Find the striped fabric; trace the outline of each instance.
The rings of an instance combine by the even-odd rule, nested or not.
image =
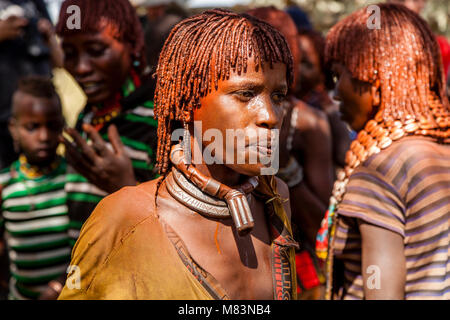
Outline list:
[[[4,170],[0,173],[1,197],[1,223],[4,228],[4,234],[8,249],[11,276],[10,285],[10,299],[36,299],[49,281],[56,279],[65,273],[70,260],[71,249],[68,234],[69,220],[66,203],[67,197],[64,188],[66,181],[66,163],[62,158],[59,166],[50,174],[33,179],[25,176],[20,170],[20,164],[17,160],[11,167]]]
[[[405,299],[450,299],[450,146],[435,143],[429,138],[409,137],[400,140],[378,154],[371,157],[351,175],[346,195],[338,209],[339,216],[334,244],[335,256],[335,271],[343,265],[343,274],[335,274],[336,292],[339,292],[339,278],[342,290],[339,296],[344,299],[364,299],[361,269],[361,238],[358,227],[357,219],[397,233],[404,238],[407,275],[405,291]]]
[[[157,137],[156,129],[157,127],[157,122],[153,117],[154,113],[153,108],[153,101],[146,101],[130,108],[108,123],[116,125],[127,154],[131,159],[134,170],[135,176],[138,182],[144,182],[156,178],[153,169],[154,150],[156,149]],[[69,169],[68,182],[65,189],[67,193],[69,214],[71,220],[69,231],[72,247],[78,238],[80,230],[82,226],[101,199],[107,195],[107,193],[88,182],[86,178],[74,171],[70,166]],[[123,93],[125,97],[133,98],[134,84],[130,81],[124,86]],[[77,127],[78,131],[82,132],[81,127],[82,123],[85,123],[87,115],[82,112],[78,118]],[[99,132],[102,137],[110,147],[107,131],[108,126],[106,124]]]

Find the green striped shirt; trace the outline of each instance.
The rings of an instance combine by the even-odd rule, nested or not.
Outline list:
[[[7,245],[10,264],[10,299],[36,299],[45,288],[48,282],[58,278],[65,273],[70,260],[71,250],[68,233],[69,221],[67,205],[67,197],[65,186],[67,180],[66,169],[66,163],[64,159],[60,159],[59,165],[49,174],[35,178],[29,178],[21,171],[19,161],[14,162],[11,166],[0,173],[1,196],[1,223]]]
[[[102,138],[109,144],[108,133],[107,135],[108,126],[112,124],[116,125],[121,140],[125,147],[125,151],[132,161],[135,177],[138,182],[144,182],[152,179],[156,177],[154,170],[154,150],[156,149],[157,137],[157,122],[154,118],[153,102],[149,101],[139,101],[136,98],[136,103],[130,107],[127,107],[125,111],[102,127],[99,132]],[[65,189],[67,193],[69,214],[71,221],[69,228],[69,234],[71,238],[71,245],[73,246],[78,238],[80,230],[82,226],[101,199],[107,195],[106,191],[101,190],[89,182],[86,178],[79,174],[69,167],[68,182]],[[123,89],[123,95],[128,99],[132,98],[137,90],[129,79]],[[77,126],[78,131],[82,133],[81,126],[84,123],[89,122],[87,114],[83,112],[79,115]]]

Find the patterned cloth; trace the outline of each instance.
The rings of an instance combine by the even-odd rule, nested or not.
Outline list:
[[[122,103],[122,110],[119,115],[99,128],[99,133],[104,140],[109,144],[107,133],[108,126],[112,124],[116,125],[121,139],[125,147],[126,152],[131,159],[134,170],[135,176],[138,182],[144,182],[152,179],[156,176],[153,170],[154,154],[156,147],[156,134],[157,122],[153,117],[153,102],[140,98],[139,95],[142,95],[142,89],[146,89],[145,86],[140,87],[140,80],[130,76],[122,88],[122,94],[118,103]],[[78,237],[82,225],[86,220],[99,202],[107,193],[88,182],[86,178],[69,168],[69,181],[66,185],[66,189],[68,196],[68,205],[71,222],[69,233],[72,239],[71,243],[74,244]],[[76,128],[82,133],[81,127],[83,123],[92,123],[92,118],[89,105],[79,116]],[[144,91],[144,96],[148,96]]]
[[[156,188],[160,178],[134,187],[124,188],[101,201],[84,226],[79,239],[74,248],[71,264],[79,267],[82,271],[78,280],[76,271],[68,275],[68,279],[59,299],[138,299],[187,300],[227,299],[228,295],[214,278],[193,260],[179,237],[160,219],[155,208],[155,198]],[[257,196],[265,199],[271,237],[274,299],[296,299],[295,249],[298,245],[292,238],[291,226],[283,206],[283,201],[277,193],[275,179],[265,178],[261,179]],[[79,280],[79,287],[74,287]]]
[[[1,196],[1,223],[4,228],[10,262],[10,271],[11,275],[9,295],[11,299],[36,299],[45,288],[48,282],[58,278],[65,273],[70,260],[71,248],[69,244],[69,237],[67,232],[69,225],[66,202],[67,198],[64,188],[67,180],[66,171],[66,164],[63,159],[59,159],[59,165],[52,171],[45,175],[37,177],[31,177],[22,171],[19,160],[15,162],[0,174]]]
[[[398,234],[404,239],[406,263],[406,272],[405,299],[450,299],[450,146],[438,144],[427,138],[408,137],[395,142],[390,147],[371,157],[351,175],[345,196],[337,211],[337,223],[333,244],[335,262],[333,267],[337,268],[338,261],[344,267],[343,274],[335,274],[333,280],[335,293],[343,289],[338,298],[347,299],[364,299],[361,270],[361,237],[357,223],[358,219]]]

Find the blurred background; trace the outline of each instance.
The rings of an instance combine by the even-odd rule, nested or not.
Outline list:
[[[307,13],[315,29],[325,32],[340,19],[359,8],[367,5],[386,1],[380,0],[305,0],[178,0],[174,1],[166,0],[132,0],[138,6],[156,5],[159,3],[174,3],[183,6],[193,12],[199,12],[206,8],[225,7],[240,11],[250,7],[274,5],[281,10],[290,5],[298,5]],[[450,37],[450,0],[416,0],[426,2],[422,15],[428,22],[436,33]],[[50,1],[62,1],[60,0],[47,0]]]

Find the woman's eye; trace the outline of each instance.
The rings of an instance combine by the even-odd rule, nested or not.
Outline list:
[[[244,101],[247,101],[253,98],[254,97],[254,93],[251,91],[239,91],[235,93],[238,97],[240,99]]]
[[[93,56],[101,56],[105,52],[106,48],[105,46],[93,46],[88,49],[89,54]]]
[[[25,129],[30,132],[34,131],[38,126],[39,125],[35,124],[32,123],[30,124],[25,125]]]
[[[277,93],[273,95],[273,100],[276,102],[284,102],[282,101],[286,100],[286,94],[282,93]]]

